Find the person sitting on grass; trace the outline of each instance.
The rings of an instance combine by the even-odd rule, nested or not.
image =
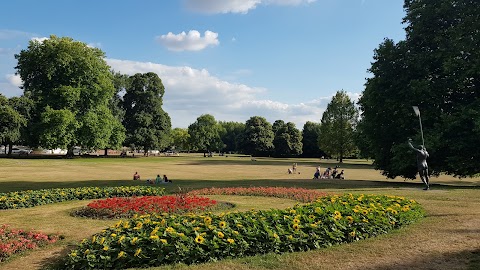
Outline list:
[[[140,180],[140,174],[139,176],[138,172],[134,172],[136,173],[133,175],[133,180]]]
[[[339,175],[338,173],[335,178],[336,179],[345,179],[344,174],[344,170],[342,170]]]
[[[172,181],[168,179],[166,175],[163,175],[163,179],[165,183],[172,183]]]
[[[158,174],[155,180],[155,184],[161,184],[162,180],[162,179],[159,174]]]

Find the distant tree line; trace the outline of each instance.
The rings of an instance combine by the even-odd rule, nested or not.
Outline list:
[[[172,128],[170,116],[162,108],[165,89],[161,79],[153,72],[135,74],[130,76],[113,71],[104,61],[105,53],[97,48],[92,48],[81,42],[67,37],[52,36],[44,41],[31,40],[28,47],[15,56],[18,62],[16,69],[23,82],[23,96],[8,99],[0,94],[0,143],[11,152],[13,144],[25,145],[36,148],[53,149],[59,148],[68,150],[67,155],[73,155],[74,148],[79,146],[90,150],[105,149],[105,156],[109,149],[118,149],[124,146],[142,151],[175,149],[185,151],[208,152],[227,152],[261,156],[290,157],[296,156],[317,157],[328,155],[341,158],[352,153],[351,145],[344,141],[337,141],[337,138],[349,138],[354,130],[354,123],[333,125],[332,121],[343,121],[343,115],[333,111],[334,106],[343,99],[347,100],[346,106],[355,111],[354,104],[350,102],[345,92],[338,92],[327,110],[330,116],[320,123],[306,122],[302,132],[296,128],[294,123],[277,120],[272,124],[260,116],[253,116],[244,123],[217,121],[212,115],[206,114],[200,116],[187,128]],[[349,136],[339,136],[344,130]],[[332,125],[322,130],[322,125]]]

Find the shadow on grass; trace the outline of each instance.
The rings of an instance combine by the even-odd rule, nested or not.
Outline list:
[[[461,269],[475,270],[480,269],[480,249],[476,249],[474,250],[467,250],[460,252],[453,253],[447,252],[439,254],[435,256],[426,256],[419,260],[411,261],[406,259],[401,262],[393,262],[390,264],[383,264],[369,269],[381,270],[386,269],[394,270],[415,269],[459,269],[459,266],[465,266],[468,268],[463,268]]]
[[[395,181],[355,180],[347,180],[321,179],[323,180],[301,179],[296,180],[288,179],[277,179],[273,180],[269,179],[249,180],[187,180],[180,179],[174,180],[172,184],[161,184],[155,186],[165,188],[168,193],[174,193],[182,189],[190,190],[194,189],[215,187],[219,188],[224,187],[249,187],[253,186],[292,187],[312,189],[347,189],[352,190],[371,189],[406,188],[419,189],[423,188],[423,184],[418,182],[406,181],[399,182]],[[121,180],[90,180],[86,181],[43,182],[25,181],[20,181],[0,182],[0,192],[8,192],[26,190],[32,190],[56,188],[67,188],[96,186],[100,187],[113,186],[137,186],[141,185],[145,186],[150,185],[143,181]],[[479,189],[479,186],[453,185],[431,184],[431,191],[455,189]]]

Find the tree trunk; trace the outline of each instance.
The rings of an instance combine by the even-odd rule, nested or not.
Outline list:
[[[108,148],[105,148],[104,152],[104,156],[108,156]]]
[[[11,142],[7,143],[8,147],[9,145],[8,156],[10,156],[12,155],[13,146],[13,143]]]
[[[72,145],[70,148],[69,146],[66,154],[66,157],[73,157],[74,155],[74,148]]]

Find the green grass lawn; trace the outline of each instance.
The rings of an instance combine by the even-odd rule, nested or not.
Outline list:
[[[255,186],[285,186],[318,189],[331,193],[358,193],[402,195],[419,201],[427,211],[427,217],[418,223],[385,236],[326,249],[281,255],[269,254],[192,266],[165,266],[157,269],[213,269],[394,269],[480,269],[480,179],[458,179],[447,176],[432,178],[433,188],[429,191],[423,191],[420,180],[386,179],[377,171],[373,170],[369,161],[361,160],[347,160],[339,166],[346,172],[346,180],[311,180],[316,167],[320,165],[323,169],[337,165],[336,160],[258,158],[254,162],[248,157],[221,157],[205,158],[198,154],[177,157],[41,159],[0,159],[0,192],[62,187],[144,185],[147,178],[154,179],[157,174],[166,174],[174,183],[164,185],[169,193],[182,189],[190,189],[206,187]],[[33,229],[48,233],[58,233],[64,235],[65,239],[51,246],[35,251],[31,251],[0,264],[0,269],[44,269],[49,262],[65,253],[70,246],[110,225],[116,221],[94,220],[70,217],[69,213],[72,209],[86,205],[89,201],[73,201],[25,209],[7,210],[0,211],[0,223],[7,223],[16,228]],[[240,211],[252,208],[260,209],[283,208],[294,205],[294,201],[272,198],[229,196],[211,197],[235,203]],[[286,170],[297,161],[299,174],[289,175]],[[132,177],[136,170],[140,173],[142,181],[133,181]]]

